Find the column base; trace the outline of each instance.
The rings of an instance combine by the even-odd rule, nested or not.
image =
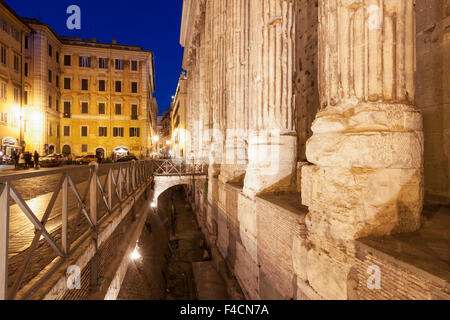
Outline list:
[[[312,166],[303,166],[302,171],[302,203],[310,208],[306,221],[308,233],[313,233],[320,237],[347,240],[352,240],[369,236],[383,236],[400,233],[417,231],[421,225],[421,218],[423,199],[422,169],[378,169],[326,167]]]
[[[297,153],[297,140],[296,133],[291,131],[281,132],[277,130],[271,131],[257,131],[250,134],[248,147],[249,163],[246,173],[243,191],[248,197],[253,198],[259,193],[264,192],[288,191],[295,187],[295,177]]]

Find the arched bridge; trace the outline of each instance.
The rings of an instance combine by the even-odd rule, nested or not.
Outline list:
[[[208,164],[204,161],[195,160],[190,163],[177,162],[169,159],[165,159],[163,160],[153,160],[154,188],[154,194],[153,199],[157,202],[158,197],[165,191],[172,187],[179,185],[188,185],[192,184],[197,180],[205,180],[208,173]]]

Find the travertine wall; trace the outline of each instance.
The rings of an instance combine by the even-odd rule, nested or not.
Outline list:
[[[423,114],[424,122],[425,150],[424,159],[426,200],[430,200],[445,203],[450,203],[450,84],[450,0],[421,0],[416,2],[417,24],[417,61],[416,84],[416,104]]]
[[[296,8],[297,12],[296,17],[296,33],[297,37],[295,62],[296,66],[294,92],[295,96],[296,118],[296,128],[298,136],[298,157],[299,161],[306,161],[306,143],[312,134],[311,127],[319,108],[318,75],[318,0],[299,0]]]

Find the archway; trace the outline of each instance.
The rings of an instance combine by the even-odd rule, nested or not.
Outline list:
[[[71,154],[71,147],[68,145],[64,145],[62,151],[63,154],[67,156]]]

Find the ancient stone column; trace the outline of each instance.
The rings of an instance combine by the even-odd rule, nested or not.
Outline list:
[[[302,202],[310,208],[307,220],[309,232],[325,237],[344,239],[354,239],[369,236],[378,236],[417,230],[420,226],[423,197],[423,146],[422,117],[414,105],[415,35],[414,0],[321,0],[319,6],[319,81],[321,108],[312,127],[313,135],[306,145],[307,160],[315,165],[304,167],[302,174]]]
[[[295,32],[294,5],[292,1],[282,0],[250,0],[250,75],[250,113],[248,147],[248,167],[246,173],[243,192],[251,198],[257,194],[264,191],[287,190],[291,184],[292,175],[295,169],[297,154],[296,150],[297,142],[294,122],[293,91],[294,50]]]

